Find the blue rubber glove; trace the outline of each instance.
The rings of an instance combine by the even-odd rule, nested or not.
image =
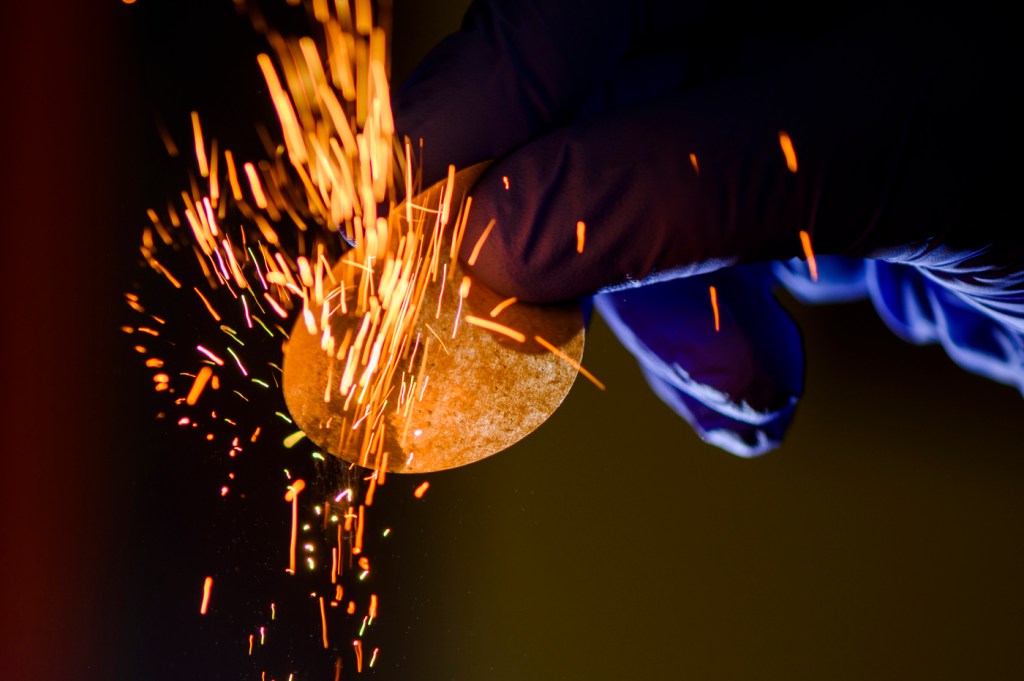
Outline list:
[[[801,5],[653,0],[479,0],[470,7],[460,31],[440,43],[395,95],[397,129],[424,144],[424,181],[440,179],[448,166],[496,159],[473,190],[474,208],[465,243],[469,249],[491,217],[497,220],[473,274],[500,292],[539,302],[595,297],[596,308],[635,356],[654,391],[708,441],[742,456],[758,455],[780,443],[803,387],[800,333],[769,292],[779,280],[803,300],[828,301],[869,295],[885,321],[909,341],[941,342],[955,361],[993,379],[1024,387],[1024,232],[1017,217],[1015,191],[1021,184],[1020,106],[1014,91],[1021,63],[1019,43],[1000,14],[978,2],[956,13],[885,3],[808,11]],[[809,232],[818,258],[819,281],[809,283],[799,233]],[[716,287],[722,330],[714,331],[708,287]],[[793,141],[796,170],[782,151],[782,131]],[[585,249],[577,253],[576,222],[586,222]]]

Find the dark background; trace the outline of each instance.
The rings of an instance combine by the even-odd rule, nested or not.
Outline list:
[[[382,653],[370,676],[387,679],[908,679],[1019,678],[1023,672],[1024,592],[1021,536],[1024,426],[1019,393],[963,372],[936,347],[914,348],[893,337],[866,304],[810,308],[790,304],[805,334],[808,357],[806,397],[784,448],[756,461],[735,459],[702,443],[647,390],[632,361],[597,318],[584,361],[610,388],[603,394],[581,380],[549,422],[514,448],[473,466],[430,476],[431,489],[420,503],[410,501],[418,479],[391,478],[374,505],[375,519],[394,536],[375,545],[374,592],[381,596],[382,615],[365,639]],[[154,417],[167,407],[119,326],[134,322],[121,294],[137,287],[154,309],[181,324],[162,341],[187,346],[203,317],[136,263],[144,212],[181,188],[188,155],[188,111],[200,110],[206,130],[239,149],[255,148],[254,121],[272,122],[254,58],[264,46],[228,0],[140,0],[132,7],[106,0],[97,3],[51,2],[5,8],[2,19],[3,277],[3,522],[1,677],[7,679],[240,679],[333,678],[333,659],[319,647],[319,618],[300,581],[281,574],[288,533],[282,469],[295,459],[269,439],[251,451],[235,485],[248,499],[215,495],[225,476],[224,450]],[[465,2],[396,2],[396,78],[458,22]],[[257,659],[245,655],[245,640],[273,598],[287,615]],[[158,114],[183,146],[183,159],[169,163],[154,130]],[[196,612],[203,578],[216,573],[213,609],[204,619]],[[347,648],[342,678],[356,677]]]

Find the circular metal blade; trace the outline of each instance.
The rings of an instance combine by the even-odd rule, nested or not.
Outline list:
[[[293,329],[284,353],[283,386],[285,401],[295,422],[315,444],[344,460],[370,468],[386,467],[387,472],[424,473],[457,467],[483,459],[509,447],[541,425],[561,403],[575,380],[577,368],[536,341],[538,335],[578,364],[584,350],[584,326],[580,305],[544,306],[513,303],[493,318],[489,314],[504,298],[473,279],[464,300],[459,293],[463,275],[461,264],[442,256],[450,276],[428,284],[421,313],[414,326],[404,353],[382,407],[369,413],[356,400],[331,389],[328,376],[341,376],[345,362],[322,349],[320,335],[311,334],[300,317]],[[332,336],[343,339],[347,331],[358,334],[361,317],[336,313],[330,320]],[[482,168],[473,167],[456,175],[454,205],[458,205]],[[497,323],[523,335],[523,342],[466,321],[467,317]],[[383,440],[367,452],[369,428],[384,428]],[[414,200],[419,205],[432,205],[431,192],[439,191],[437,186]],[[347,265],[343,260],[333,268],[337,275]]]

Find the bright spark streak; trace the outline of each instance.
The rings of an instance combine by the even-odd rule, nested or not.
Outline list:
[[[265,300],[269,303],[272,308],[281,318],[286,319],[288,314],[277,302],[269,292],[264,292],[264,296]]]
[[[355,650],[357,667],[357,672],[361,674],[362,668],[363,658],[363,654],[361,641],[355,640],[353,644]]]
[[[576,227],[577,244],[576,247],[577,253],[582,254],[584,250],[586,234],[586,225],[584,221],[578,221]]]
[[[720,332],[720,315],[717,294],[717,290],[715,286],[710,286],[709,289],[711,304],[713,310],[714,320],[714,325],[716,332]]]
[[[801,229],[800,234],[801,243],[808,265],[809,273],[812,281],[818,282],[818,273],[815,256],[812,247],[810,235],[807,231]]]
[[[487,225],[475,244],[467,261],[468,266],[474,266],[481,250],[496,222],[496,219],[492,218]]]
[[[326,615],[324,602],[324,598],[320,595],[319,600],[319,606],[321,618],[322,632],[322,640],[324,649],[329,649]]]
[[[203,595],[200,610],[200,614],[203,615],[207,614],[211,593],[213,582],[213,576],[207,576],[204,581],[203,591]]]
[[[242,301],[244,314],[248,328],[253,328],[253,324],[248,305],[246,296],[244,294],[240,296]]]
[[[522,333],[502,324],[486,319],[470,315],[465,316],[466,323],[479,327],[487,329],[506,336],[520,343],[525,342],[525,335]]]
[[[262,209],[266,209],[268,205],[266,197],[264,193],[256,170],[252,163],[244,163],[244,169],[247,177],[257,206]]]
[[[784,131],[779,131],[778,136],[780,146],[785,157],[787,167],[792,174],[797,172],[798,166],[796,153],[791,139],[788,133]]]
[[[424,481],[418,486],[414,492],[415,498],[420,499],[425,495],[430,486],[429,481]]]
[[[186,404],[191,405],[195,404],[210,378],[213,374],[213,370],[208,366],[202,366],[195,378],[192,386],[186,398]]]
[[[305,487],[305,482],[301,479],[296,479],[288,488],[285,498],[285,502],[291,502],[292,507],[291,524],[291,535],[289,553],[289,567],[288,572],[295,575],[296,552],[298,525],[298,497],[300,493]]]
[[[296,445],[300,441],[305,437],[305,434],[300,430],[293,433],[288,436],[283,440],[283,444],[285,448],[290,449]]]
[[[209,170],[207,157],[200,122],[198,111],[191,111],[191,117],[195,146],[195,150],[200,173],[203,178],[209,177]]]
[[[229,347],[227,351],[234,359],[240,370],[244,376],[248,377],[248,373],[237,354]]]
[[[225,361],[201,345],[197,345],[196,350],[200,352],[206,356],[212,361],[219,366],[223,366]]]
[[[535,341],[574,367],[600,389],[605,390],[605,385],[594,376],[577,361],[573,359],[560,350],[555,346],[540,336],[534,336]]]
[[[493,318],[497,317],[501,312],[517,302],[517,297],[510,297],[500,302],[490,311],[489,316]]]

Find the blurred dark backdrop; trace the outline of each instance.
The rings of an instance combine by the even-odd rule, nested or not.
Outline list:
[[[581,380],[549,422],[514,448],[473,466],[430,476],[431,490],[421,503],[409,502],[416,480],[392,478],[374,508],[381,523],[394,529],[375,577],[383,613],[372,634],[382,656],[368,676],[386,679],[1010,679],[1024,674],[1020,638],[1024,628],[1024,556],[1019,527],[1024,511],[1024,424],[1019,393],[959,370],[937,347],[913,348],[892,336],[866,304],[812,308],[789,304],[804,331],[808,356],[806,397],[785,447],[757,461],[741,461],[703,444],[647,390],[632,361],[597,318],[584,361],[610,388],[603,394]],[[188,111],[200,110],[205,128],[240,149],[255,148],[254,121],[272,122],[253,55],[264,47],[229,0],[146,0],[82,4],[62,0],[3,9],[3,233],[3,524],[2,679],[249,679],[334,678],[312,628],[255,665],[244,651],[244,632],[281,583],[247,577],[276,562],[287,536],[286,507],[222,501],[209,492],[224,478],[223,455],[153,416],[162,408],[138,356],[118,328],[130,318],[121,294],[141,284],[157,308],[177,303],[137,266],[137,245],[146,210],[179,189],[184,175],[166,159],[154,123],[156,115],[187,145]],[[396,1],[394,65],[396,79],[457,23],[467,2]],[[272,450],[240,485],[255,499],[284,491]],[[196,610],[203,577],[218,568],[214,613],[201,619]]]

